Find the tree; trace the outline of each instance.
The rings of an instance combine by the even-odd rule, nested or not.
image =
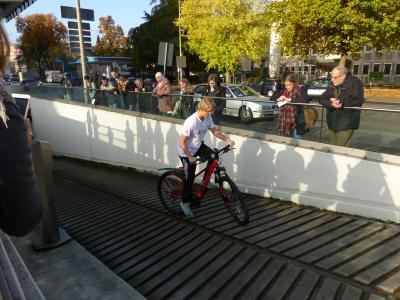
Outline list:
[[[139,26],[131,29],[128,35],[130,44],[133,48],[133,57],[134,65],[142,69],[150,65],[154,65],[157,63],[159,42],[168,42],[177,45],[178,43],[178,29],[173,22],[178,15],[178,0],[161,0],[159,4],[154,6],[150,14],[145,12],[145,22]],[[152,0],[151,5],[155,4],[157,2]]]
[[[67,31],[66,27],[60,22],[57,21],[56,17],[52,14],[34,14],[24,17],[17,17],[16,24],[17,32],[22,34],[21,35],[18,40],[20,45],[19,46],[22,52],[23,60],[28,66],[31,69],[36,69],[43,80],[45,76],[44,71],[55,69],[55,61],[56,57],[65,57],[68,50],[66,43]]]
[[[274,23],[280,35],[280,44],[286,55],[308,56],[310,48],[316,53],[325,54],[337,54],[341,55],[340,65],[344,65],[348,55],[361,50],[364,46],[393,48],[398,46],[400,42],[400,1],[396,0],[284,0],[271,2],[267,7],[266,14],[271,22]]]
[[[100,56],[126,56],[128,53],[128,39],[124,35],[123,30],[121,26],[115,24],[115,22],[111,16],[107,16],[105,17],[100,17],[99,22],[99,32],[101,36],[99,41],[97,43],[93,48],[93,54]]]
[[[176,23],[181,26],[188,41],[187,44],[189,48],[199,55],[200,59],[207,63],[207,70],[214,68],[225,72],[227,81],[231,80],[229,75],[239,67],[240,61],[243,57],[247,57],[254,61],[258,62],[266,53],[269,37],[269,30],[268,23],[263,13],[265,8],[264,1],[260,0],[184,0],[181,5],[181,17]]]

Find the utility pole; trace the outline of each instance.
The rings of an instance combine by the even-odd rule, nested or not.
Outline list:
[[[80,8],[80,0],[76,0],[76,10],[78,29],[79,36],[80,52],[80,56],[82,72],[82,79],[87,75],[86,68],[86,58],[85,53],[83,36],[82,29],[81,11]],[[86,88],[84,80],[83,81],[84,88]]]

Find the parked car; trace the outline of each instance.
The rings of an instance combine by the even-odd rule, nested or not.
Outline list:
[[[279,114],[278,106],[274,103],[267,103],[268,98],[264,97],[248,86],[241,84],[226,84],[222,84],[226,89],[226,106],[223,112],[224,115],[233,116],[241,118],[243,122],[248,123],[255,119],[267,117],[274,118]],[[195,100],[194,98],[195,103],[198,103],[208,86],[207,84],[198,84],[194,90]]]
[[[260,81],[255,83],[249,84],[249,86],[258,92],[262,95],[270,97],[276,92],[278,92],[283,89],[283,85],[277,80],[269,79],[264,79]]]
[[[331,80],[327,78],[319,78],[311,81],[306,84],[307,88],[307,93],[310,99],[318,100],[325,91],[329,84]]]

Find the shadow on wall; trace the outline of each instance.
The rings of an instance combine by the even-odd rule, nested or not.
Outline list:
[[[126,164],[133,167],[158,169],[158,168],[178,166],[178,158],[176,149],[168,149],[166,140],[178,142],[178,125],[166,123],[161,126],[160,121],[151,120],[143,118],[90,108],[86,108],[74,114],[74,119],[68,117],[70,112],[64,113],[54,106],[43,103],[35,108],[43,111],[37,117],[45,115],[57,117],[43,118],[35,123],[35,115],[33,119],[34,131],[40,133],[39,137],[51,142],[54,152],[114,164]],[[169,127],[167,131],[165,124]],[[107,114],[106,118],[103,114]]]

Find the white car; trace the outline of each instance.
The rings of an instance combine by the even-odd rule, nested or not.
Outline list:
[[[267,117],[273,118],[280,114],[277,104],[266,102],[269,98],[262,96],[250,87],[242,84],[233,84],[227,83],[221,85],[226,88],[226,106],[223,112],[224,115],[239,117],[244,123],[248,123],[255,119]],[[194,99],[195,103],[198,103],[208,86],[207,84],[198,84],[194,90]]]
[[[311,100],[312,99],[319,100],[321,96],[326,90],[331,80],[327,78],[318,78],[320,79],[315,79],[311,81],[306,84],[307,88],[307,94]]]

